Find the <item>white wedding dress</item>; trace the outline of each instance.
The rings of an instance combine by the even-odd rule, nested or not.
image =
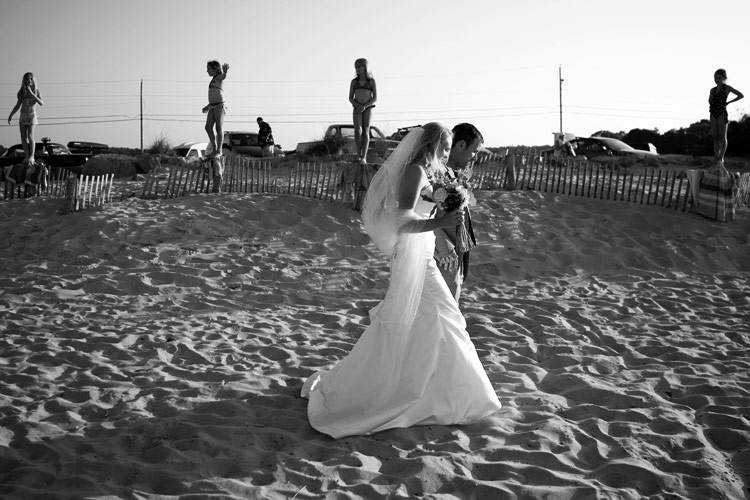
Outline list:
[[[387,429],[432,424],[465,424],[474,422],[498,410],[501,405],[479,359],[474,346],[466,330],[466,323],[434,261],[434,233],[423,233],[420,237],[427,238],[421,261],[424,266],[424,280],[413,323],[408,331],[395,327],[389,319],[401,305],[398,290],[389,289],[385,299],[370,311],[371,323],[348,355],[328,370],[315,373],[303,385],[302,396],[309,398],[308,411],[309,421],[314,428],[335,438],[373,433]],[[435,204],[420,200],[414,210],[419,216],[428,217]],[[398,269],[399,245],[404,244],[402,239],[396,244],[392,269]],[[392,274],[391,288],[395,282]]]

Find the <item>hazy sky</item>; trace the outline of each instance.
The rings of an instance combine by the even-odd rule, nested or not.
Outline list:
[[[206,140],[202,108],[207,102],[206,60],[217,59],[232,65],[224,87],[229,110],[224,129],[257,131],[256,116],[262,116],[272,125],[277,143],[292,150],[297,142],[320,138],[329,123],[352,121],[347,93],[356,57],[367,57],[378,85],[379,97],[372,122],[387,134],[402,126],[440,120],[450,126],[460,121],[473,121],[483,132],[488,146],[552,144],[552,132],[559,130],[559,66],[563,70],[563,129],[582,136],[603,129],[615,131],[637,128],[675,129],[708,117],[707,99],[716,68],[725,67],[731,84],[749,96],[729,109],[732,120],[750,112],[750,0],[634,0],[614,2],[603,0],[386,0],[365,2],[348,0],[213,0],[2,0],[0,7],[0,43],[3,67],[0,79],[0,108],[6,109],[0,129],[0,143],[6,147],[19,142],[17,119],[6,125],[24,71],[35,73],[46,105],[38,111],[37,139],[48,135],[55,141],[85,140],[131,147],[140,147],[140,88],[143,81],[143,142],[146,147],[163,134],[171,143]]]

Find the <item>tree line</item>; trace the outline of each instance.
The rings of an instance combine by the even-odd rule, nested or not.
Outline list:
[[[713,156],[713,139],[710,133],[710,120],[704,119],[683,128],[670,130],[662,134],[656,129],[633,129],[628,132],[623,131],[615,133],[604,130],[595,133],[594,136],[612,137],[631,145],[638,145],[652,143],[660,154],[679,154],[701,156]],[[728,127],[728,143],[727,156],[750,156],[750,114],[746,114],[737,121],[730,121]]]

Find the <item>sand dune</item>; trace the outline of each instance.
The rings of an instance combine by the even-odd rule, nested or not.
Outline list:
[[[525,192],[480,192],[474,218],[479,240],[462,304],[470,333],[504,408],[499,413],[471,426],[424,426],[335,441],[309,427],[300,388],[306,376],[346,355],[368,322],[367,313],[386,293],[388,264],[362,232],[356,211],[293,196],[198,195],[172,200],[127,199],[101,208],[60,216],[58,203],[39,199],[4,202],[0,207],[0,497],[24,499],[71,498],[200,498],[671,499],[743,499],[750,483],[750,360],[747,355],[750,324],[750,219],[745,208],[734,223],[722,224],[671,209]]]

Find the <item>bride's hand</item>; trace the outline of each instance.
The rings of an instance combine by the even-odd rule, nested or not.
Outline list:
[[[459,225],[463,223],[464,219],[464,211],[463,207],[461,207],[446,213],[439,219],[441,227],[454,227]]]

